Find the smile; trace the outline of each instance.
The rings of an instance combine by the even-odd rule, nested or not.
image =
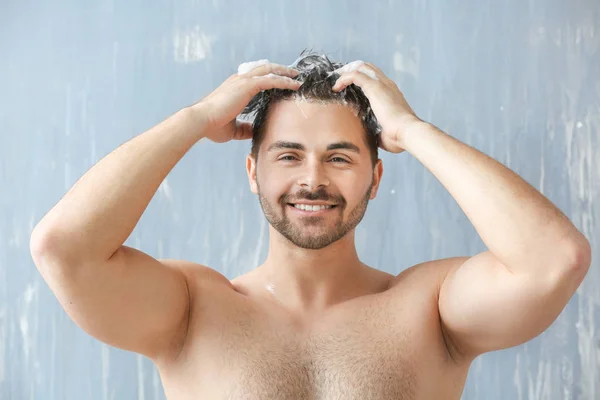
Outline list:
[[[307,215],[318,215],[326,213],[336,207],[336,205],[332,205],[322,206],[321,205],[317,206],[298,204],[288,204],[288,207],[292,209],[295,213],[296,212]]]

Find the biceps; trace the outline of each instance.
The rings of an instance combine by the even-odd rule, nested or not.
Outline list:
[[[166,352],[174,347],[184,330],[189,302],[187,283],[183,273],[177,269],[168,266],[140,251],[123,245],[111,259],[99,265],[83,266],[62,279],[61,285],[54,285],[53,290],[65,310],[75,323],[90,335],[103,342],[119,348],[143,354],[151,358]]]
[[[468,259],[455,267],[449,272],[440,289],[439,304],[440,315],[444,329],[461,354],[473,357],[486,352],[519,345],[537,336],[554,321],[566,304],[563,298],[558,298],[546,283],[514,274],[497,260],[491,253],[486,251]]]

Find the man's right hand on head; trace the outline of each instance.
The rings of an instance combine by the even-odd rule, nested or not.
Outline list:
[[[232,140],[243,140],[252,138],[252,123],[239,121],[237,117],[255,95],[264,90],[275,89],[285,89],[296,90],[301,86],[301,82],[291,79],[300,73],[293,69],[282,65],[271,63],[265,63],[242,74],[237,73],[231,76],[210,94],[191,107],[201,112],[206,122],[206,132],[205,137],[216,143],[223,143]]]

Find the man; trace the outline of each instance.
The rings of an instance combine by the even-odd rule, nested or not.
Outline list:
[[[392,80],[371,63],[355,62],[344,66],[316,54],[304,54],[291,68],[263,61],[243,66],[210,95],[122,145],[92,167],[34,229],[30,245],[35,264],[69,316],[90,335],[113,346],[143,354],[157,364],[168,399],[460,399],[470,363],[480,354],[521,344],[538,335],[555,320],[585,276],[591,261],[590,244],[571,222],[540,193],[503,165],[418,118]],[[270,226],[269,254],[263,265],[231,281],[207,266],[179,260],[157,260],[140,251],[123,245],[164,178],[195,143],[204,137],[216,143],[254,138],[246,165],[251,190],[256,193]],[[384,169],[376,147],[392,153],[408,152],[427,167],[456,199],[490,250],[470,257],[456,257],[417,264],[394,276],[367,266],[358,259],[353,232],[363,216],[369,200],[375,198]],[[256,114],[253,125],[235,119],[242,112]]]

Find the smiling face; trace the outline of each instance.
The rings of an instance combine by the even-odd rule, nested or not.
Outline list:
[[[270,110],[258,156],[258,162],[249,154],[246,165],[252,191],[258,195],[261,207],[270,225],[278,232],[298,247],[309,249],[321,249],[342,238],[357,226],[363,217],[369,200],[375,198],[383,170],[381,159],[373,166],[365,137],[365,132],[360,120],[349,107],[337,103],[322,104],[315,102],[302,102],[294,100],[284,100],[273,105]],[[312,203],[333,205],[333,207],[317,211],[298,209],[291,204]]]

